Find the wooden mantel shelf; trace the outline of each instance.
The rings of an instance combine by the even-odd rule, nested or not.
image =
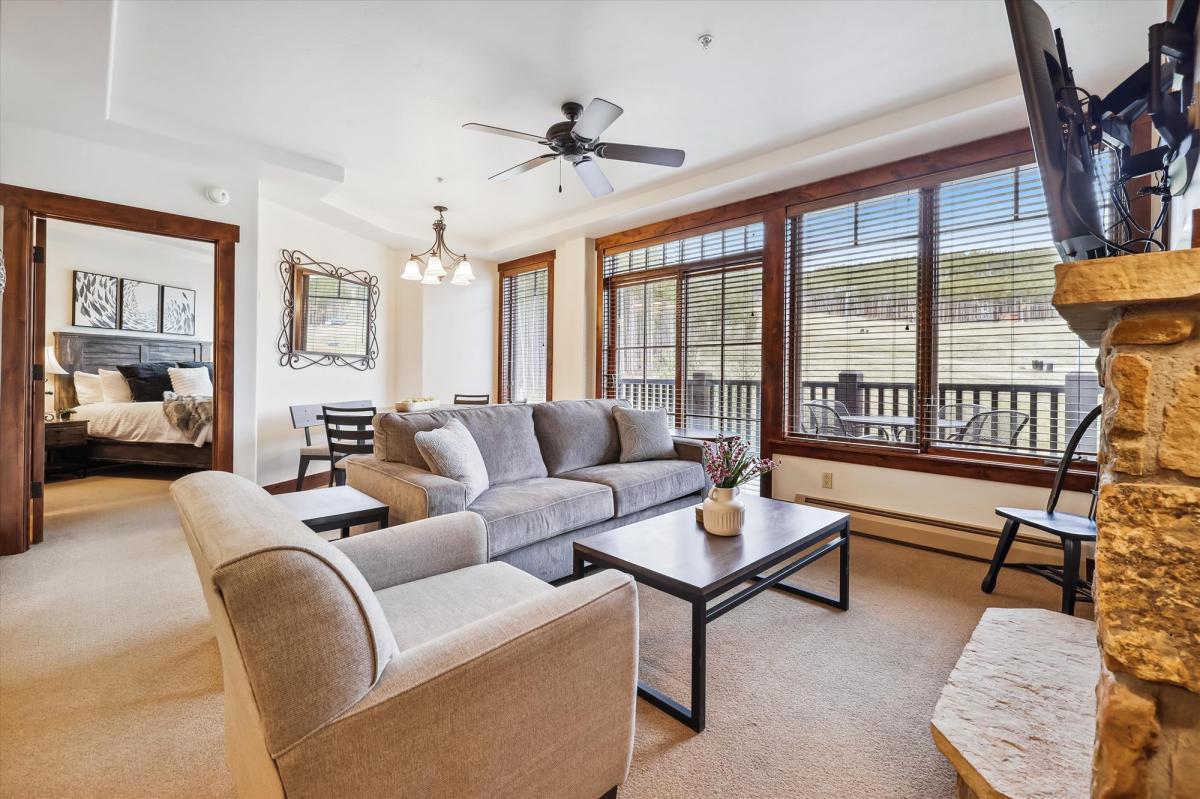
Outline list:
[[[1114,308],[1160,302],[1189,301],[1200,302],[1200,248],[1140,254],[1059,264],[1056,268],[1056,287],[1053,304],[1075,333],[1091,346],[1097,348]]]

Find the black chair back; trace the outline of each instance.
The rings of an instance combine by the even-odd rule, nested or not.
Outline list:
[[[309,404],[305,405],[294,405],[289,408],[294,429],[303,429],[307,446],[312,446],[310,428],[322,425],[323,419],[322,412],[323,404]],[[373,408],[373,402],[369,400],[357,400],[338,403],[329,407],[344,408]]]
[[[453,404],[464,405],[487,405],[491,403],[490,394],[454,394]]]
[[[974,403],[955,403],[940,406],[938,412],[938,419],[952,421],[968,421],[978,414],[990,411],[989,407]]]
[[[1090,427],[1094,423],[1101,413],[1101,406],[1095,406],[1078,424],[1067,443],[1061,462],[1053,482],[1046,509],[1048,513],[1053,513],[1059,500],[1065,479],[1071,464],[1075,458],[1076,449]],[[1089,511],[1088,517],[1094,520],[1096,512],[1096,504],[1097,490],[1093,488],[1093,496]],[[1099,477],[1099,469],[1097,469],[1097,485]]]
[[[373,440],[374,434],[372,423],[376,410],[373,406],[348,408],[340,406],[322,406],[322,415],[331,457],[334,463],[348,455],[374,453]]]

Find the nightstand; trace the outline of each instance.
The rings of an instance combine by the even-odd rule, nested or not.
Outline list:
[[[86,452],[88,436],[88,420],[45,422],[45,441],[44,445],[46,456],[45,473],[49,474],[74,471],[81,477],[85,476],[88,463]]]

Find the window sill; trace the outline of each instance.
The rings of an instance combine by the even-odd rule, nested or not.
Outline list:
[[[1052,485],[1057,470],[1056,466],[1046,465],[1041,459],[1023,456],[1005,456],[988,453],[952,453],[944,451],[920,452],[913,448],[874,446],[850,443],[817,441],[797,438],[776,438],[764,443],[764,457],[784,455],[867,465],[878,467],[1048,488]],[[1095,467],[1084,466],[1069,471],[1064,482],[1065,490],[1091,491],[1095,483]]]

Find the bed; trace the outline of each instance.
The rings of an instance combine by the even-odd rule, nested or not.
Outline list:
[[[194,468],[212,468],[210,432],[197,444],[171,425],[162,411],[162,402],[136,402],[132,403],[97,403],[78,407],[73,418],[89,420],[88,459],[97,462],[157,465]],[[201,341],[60,331],[54,333],[56,357],[68,375],[58,377],[55,395],[55,410],[77,407],[77,399],[71,374],[78,370],[91,373],[131,363],[159,361],[211,361],[211,343]]]

